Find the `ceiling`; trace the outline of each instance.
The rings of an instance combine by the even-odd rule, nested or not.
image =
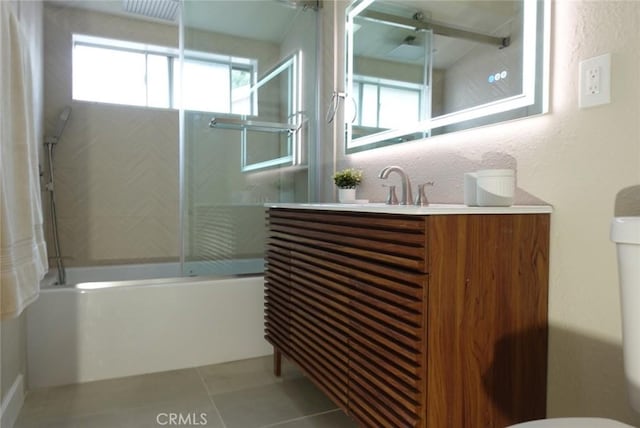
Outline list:
[[[481,0],[453,1],[431,0],[395,0],[391,1],[378,1],[369,7],[376,11],[411,19],[416,12],[422,12],[426,20],[433,21],[451,27],[491,35],[508,36],[510,24],[518,15],[518,10],[521,4],[521,0],[511,1],[502,0],[486,1]],[[415,37],[414,45],[424,47],[425,33],[372,21],[359,19],[355,21],[359,26],[354,36],[355,44],[354,53],[359,56],[417,64],[424,64],[424,57],[409,59],[390,58],[389,53],[402,44],[408,36]],[[431,42],[433,66],[438,69],[446,69],[472,50],[479,43],[455,38],[435,35]]]
[[[184,13],[184,21],[186,26],[243,37],[280,43],[288,31],[284,30],[289,27],[297,14],[302,11],[290,3],[275,0],[209,1],[196,0],[186,2]],[[238,19],[244,17],[248,19]]]
[[[279,43],[286,32],[282,30],[286,28],[293,19],[302,9],[293,2],[285,0],[184,0],[184,21],[186,26],[205,30],[225,33],[230,35],[274,42]],[[59,6],[79,8],[88,10],[146,20],[167,24],[178,25],[178,22],[170,22],[125,12],[122,5],[122,0],[44,0],[48,3],[52,3]],[[242,20],[243,16],[251,19]]]
[[[302,9],[294,0],[184,0],[184,21],[186,26],[246,38],[270,41],[278,44],[286,33],[286,29]],[[409,18],[417,11],[422,11],[426,18],[459,28],[492,34],[511,20],[520,1],[492,0],[459,0],[453,1],[431,0],[388,0],[374,3],[376,10]],[[357,40],[356,55],[396,61],[419,63],[425,61],[422,57],[415,59],[389,58],[388,53],[402,45],[407,36],[415,36],[414,45],[424,46],[424,33],[377,23],[363,21],[356,35]],[[475,43],[449,37],[435,36],[432,46],[434,68],[445,68],[474,48]],[[78,8],[175,25],[174,23],[125,12],[122,0],[44,0],[59,6]],[[417,51],[414,47],[409,56]]]

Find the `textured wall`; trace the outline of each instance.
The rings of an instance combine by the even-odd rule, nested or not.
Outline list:
[[[351,166],[365,169],[365,181],[357,197],[383,201],[384,193],[376,174],[384,165],[397,164],[406,168],[415,184],[434,180],[435,186],[427,192],[432,202],[463,202],[462,177],[464,172],[486,167],[512,167],[517,169],[518,202],[544,201],[553,205],[550,270],[550,334],[548,404],[548,416],[580,415],[612,417],[636,425],[640,424],[640,418],[631,411],[626,395],[622,364],[620,315],[615,250],[608,237],[610,220],[614,213],[614,203],[619,190],[640,184],[640,88],[637,78],[640,73],[640,2],[557,0],[553,4],[550,113],[542,116],[471,130],[348,156],[343,156],[342,133],[325,124],[325,133],[333,132],[338,167]],[[577,107],[578,61],[607,52],[612,52],[612,104],[583,110]],[[335,190],[328,178],[333,162],[333,141],[327,138],[325,144],[323,200],[332,200]],[[336,2],[326,9],[325,29],[334,34],[334,13],[338,13],[336,37],[341,38],[340,18],[345,2]],[[341,77],[331,71],[342,69],[329,60],[326,72]],[[341,88],[340,79],[327,83],[327,94],[334,83]]]

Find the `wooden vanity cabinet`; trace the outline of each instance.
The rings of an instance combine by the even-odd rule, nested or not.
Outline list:
[[[329,396],[363,427],[502,428],[511,424],[545,417],[547,356],[547,319],[549,214],[487,214],[401,215],[300,209],[270,208],[268,212],[268,238],[266,260],[265,333],[275,352],[275,369],[278,374],[281,354],[296,364]]]

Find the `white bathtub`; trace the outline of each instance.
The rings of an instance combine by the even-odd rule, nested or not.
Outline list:
[[[52,286],[43,284],[40,296],[27,310],[27,340],[29,387],[36,388],[198,366],[255,357],[270,354],[271,348],[263,338],[263,276],[231,278],[190,278],[156,279],[101,283],[97,282],[85,282],[76,277],[77,286]],[[67,275],[71,280],[80,273],[69,268]],[[123,267],[109,267],[115,271],[121,271]],[[93,273],[100,273],[105,268],[96,268]]]

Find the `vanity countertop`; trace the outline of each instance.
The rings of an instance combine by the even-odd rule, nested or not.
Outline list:
[[[508,207],[480,207],[478,206],[470,207],[463,204],[442,204],[434,203],[426,206],[402,205],[389,205],[382,203],[366,203],[362,204],[334,203],[269,203],[264,205],[268,208],[300,209],[315,210],[338,211],[413,215],[435,215],[458,214],[531,214],[552,213],[552,207],[548,205],[515,205]]]

